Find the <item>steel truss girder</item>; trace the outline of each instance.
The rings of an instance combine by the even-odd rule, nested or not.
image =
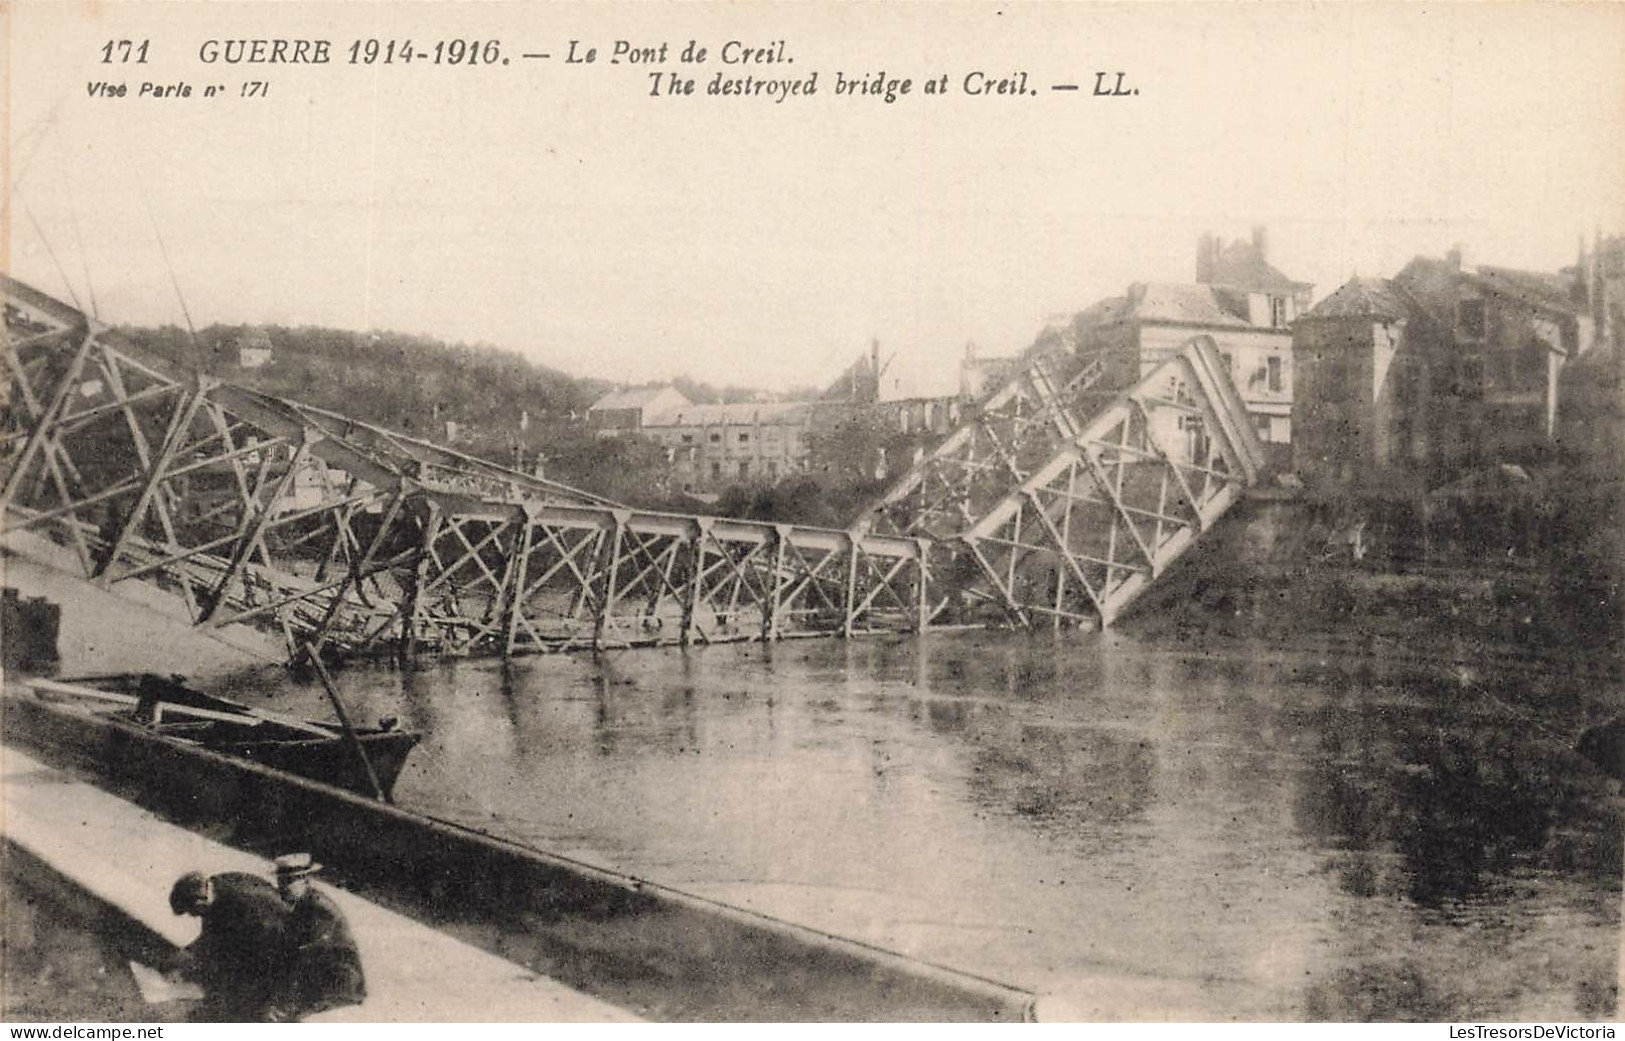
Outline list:
[[[419,581],[411,639],[449,654],[501,653],[699,644],[886,631],[918,631],[929,622],[922,607],[930,572],[928,544],[920,540],[736,520],[600,507],[537,505],[493,509],[469,499],[440,499],[446,518],[429,543]]]
[[[1056,621],[1108,625],[1256,481],[1263,459],[1262,449],[1210,338],[1199,336],[1105,408],[960,536],[980,568],[986,595],[1026,622],[1043,615]]]
[[[856,526],[945,539],[963,532],[1014,483],[1023,480],[1032,466],[1078,432],[1085,412],[1084,395],[1101,383],[1106,371],[1102,357],[1084,358],[1068,353],[1058,356],[1034,349],[1008,380],[969,408],[961,423],[862,512]]]

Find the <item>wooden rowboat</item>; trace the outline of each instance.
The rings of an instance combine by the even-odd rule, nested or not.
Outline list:
[[[389,796],[410,752],[422,738],[418,733],[397,729],[391,719],[376,727],[355,729],[353,743],[339,726],[277,715],[188,687],[178,679],[148,674],[120,674],[63,681],[25,677],[9,680],[6,685],[7,731],[25,731],[41,712],[59,716],[95,716],[131,739],[174,744],[178,751],[191,745],[364,794]],[[368,776],[368,765],[377,780],[377,792]],[[357,744],[366,755],[366,766],[356,752]]]

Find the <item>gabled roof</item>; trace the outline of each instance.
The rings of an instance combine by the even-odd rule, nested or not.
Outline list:
[[[1310,319],[1362,318],[1377,321],[1408,321],[1426,318],[1426,312],[1403,286],[1389,279],[1365,278],[1353,278],[1313,307],[1304,317]]]
[[[674,395],[683,402],[689,400],[673,387],[667,386],[653,387],[623,388],[609,393],[589,407],[588,411],[607,410],[641,410],[664,399],[668,405],[675,403],[669,401],[670,396]]]
[[[1214,260],[1212,273],[1207,284],[1246,290],[1252,292],[1290,293],[1296,290],[1309,288],[1312,284],[1293,280],[1267,262],[1251,242],[1237,240],[1222,250]]]
[[[1474,278],[1479,284],[1498,295],[1511,298],[1534,308],[1564,315],[1575,315],[1585,308],[1571,296],[1575,285],[1572,280],[1561,275],[1490,266],[1478,266]]]
[[[1392,280],[1402,286],[1433,320],[1446,329],[1454,328],[1457,287],[1462,277],[1461,270],[1446,259],[1415,256]]]
[[[1412,259],[1394,278],[1436,320],[1446,327],[1453,326],[1460,285],[1466,284],[1492,295],[1550,315],[1573,318],[1584,309],[1570,296],[1570,283],[1560,275],[1489,266],[1463,270],[1447,260],[1419,256]]]
[[[1105,298],[1076,313],[1072,318],[1073,328],[1081,332],[1097,326],[1107,325],[1130,316],[1132,312],[1132,301],[1126,296]]]
[[[1491,267],[1464,270],[1451,261],[1417,256],[1411,260],[1394,279],[1442,330],[1454,329],[1461,287],[1465,285],[1491,296],[1516,303],[1550,317],[1573,320],[1582,310],[1567,294],[1562,276]],[[1546,341],[1547,348],[1559,355],[1569,351],[1563,344]]]
[[[1223,309],[1212,286],[1190,283],[1140,283],[1131,287],[1124,317],[1141,321],[1238,328],[1249,328],[1249,323]]]

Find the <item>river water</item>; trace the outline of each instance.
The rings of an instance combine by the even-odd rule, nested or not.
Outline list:
[[[1494,685],[1399,655],[1191,636],[1135,636],[1132,627],[1106,634],[941,633],[918,639],[832,640],[526,659],[509,666],[463,660],[409,672],[353,665],[341,677],[356,716],[393,715],[428,734],[396,789],[402,803],[620,871],[1039,991],[1044,1008],[1085,1019],[1591,1019],[1614,1015],[1619,947],[1623,804],[1615,788],[1569,751],[1585,707],[1550,678]],[[326,715],[318,690],[267,672],[259,694],[277,707]]]
[[[338,672],[353,717],[395,716],[427,735],[396,787],[400,803],[573,857],[1040,992],[1040,1013],[1083,1019],[1575,1020],[1614,1016],[1617,1002],[1625,796],[1570,750],[1581,727],[1625,708],[1610,628],[1588,646],[1573,621],[1522,634],[1541,614],[1510,595],[1373,598],[1326,616],[1321,590],[1301,590],[1297,604],[1248,578],[1175,587],[1162,603],[1107,634],[986,632],[661,650],[432,664],[413,670],[354,664]],[[135,668],[190,671],[207,686],[285,711],[330,718],[321,689],[274,666],[226,673],[224,660],[191,653],[129,604],[99,602],[11,560],[6,579],[71,605],[62,630],[63,674]]]

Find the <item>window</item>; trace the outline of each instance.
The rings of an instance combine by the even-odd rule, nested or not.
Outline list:
[[[1419,397],[1417,387],[1418,377],[1416,367],[1412,365],[1403,365],[1398,368],[1393,384],[1393,394],[1396,404],[1407,405],[1414,403]]]
[[[1327,360],[1320,367],[1320,397],[1327,400],[1338,401],[1350,397],[1353,384],[1350,365],[1344,360],[1340,358],[1335,360]]]
[[[740,461],[738,464],[738,476],[742,479],[747,479],[750,475],[750,461]]]
[[[691,434],[683,434],[681,437],[681,443],[686,444],[693,444],[694,440],[694,436]]]
[[[1271,321],[1272,326],[1278,328],[1285,327],[1288,323],[1286,297],[1272,296],[1270,299]]]
[[[1254,415],[1253,418],[1256,432],[1261,440],[1267,442],[1270,440],[1271,421],[1269,416],[1265,415]]]
[[[742,432],[738,434],[738,442],[742,444],[749,442],[750,436],[748,432]]]
[[[1221,360],[1224,368],[1227,375],[1233,376],[1233,370],[1234,364],[1232,355],[1226,351],[1221,351]]]
[[[721,464],[718,460],[711,463],[711,475],[713,479],[720,479],[721,475]]]
[[[1489,383],[1499,388],[1508,389],[1517,387],[1519,375],[1516,352],[1498,351],[1490,356],[1487,374]]]
[[[1458,306],[1458,327],[1463,336],[1470,339],[1484,339],[1486,324],[1485,302],[1481,299],[1463,299]]]
[[[1482,357],[1475,355],[1471,355],[1463,358],[1460,363],[1459,372],[1459,380],[1462,392],[1470,396],[1476,396],[1482,392],[1484,377],[1484,363]]]
[[[779,468],[777,460],[770,460],[767,464],[768,470],[768,474],[770,477],[777,478],[779,474]]]
[[[1280,356],[1272,355],[1267,358],[1267,383],[1269,391],[1280,392],[1283,388],[1283,363]]]
[[[720,444],[722,440],[722,437],[720,433],[713,432],[709,436],[709,442],[713,444]]]

